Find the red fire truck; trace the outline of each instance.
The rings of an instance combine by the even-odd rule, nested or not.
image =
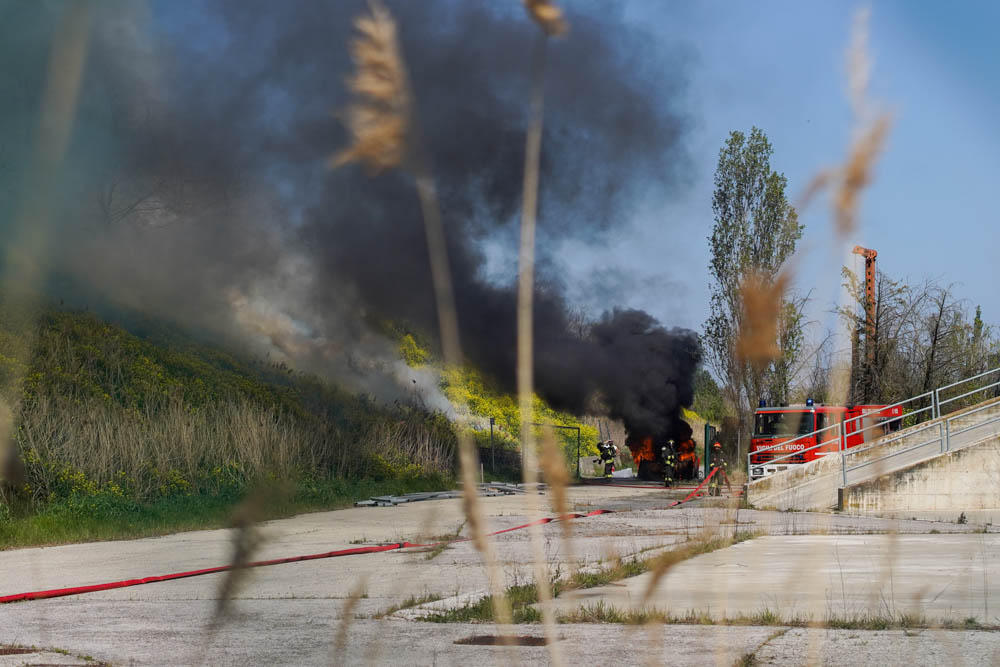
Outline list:
[[[750,479],[756,479],[785,469],[790,465],[802,464],[839,451],[843,445],[849,448],[860,446],[901,428],[903,411],[901,406],[868,405],[836,406],[816,404],[810,399],[805,404],[769,407],[762,403],[755,413],[754,428],[749,449]],[[845,435],[841,439],[841,428]]]

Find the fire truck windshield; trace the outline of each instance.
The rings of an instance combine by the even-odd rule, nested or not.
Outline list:
[[[807,434],[814,431],[814,424],[813,413],[809,411],[792,411],[790,412],[777,412],[759,413],[755,415],[755,427],[754,431],[755,437],[787,437]]]

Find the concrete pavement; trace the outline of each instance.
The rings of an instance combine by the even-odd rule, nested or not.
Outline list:
[[[834,617],[898,617],[905,614],[937,621],[962,621],[972,618],[983,624],[1000,625],[1000,536],[995,534],[947,535],[841,535],[765,536],[680,563],[660,581],[646,606],[679,616],[691,611],[721,619],[752,615],[767,610],[782,618],[821,621]],[[583,606],[602,604],[620,609],[640,609],[652,575],[644,574],[613,585],[569,592],[558,600],[560,609],[567,611]]]
[[[345,603],[354,590],[363,594],[351,614],[347,662],[367,662],[372,646],[379,646],[376,663],[453,664],[475,655],[481,662],[504,662],[498,648],[452,644],[454,640],[492,631],[490,626],[447,626],[372,617],[412,596],[483,595],[488,585],[481,558],[468,542],[441,551],[413,550],[272,566],[249,571],[233,602],[234,615],[212,636],[207,633],[223,575],[213,575],[64,598],[0,606],[0,642],[59,647],[119,664],[329,664]],[[765,512],[692,506],[666,509],[681,492],[595,486],[570,489],[571,511],[611,508],[618,513],[569,522],[571,541],[563,542],[561,524],[547,524],[542,530],[550,573],[565,574],[573,564],[598,568],[617,558],[648,555],[702,535],[746,530],[772,535],[689,561],[726,564],[727,568],[752,563],[743,576],[726,580],[734,592],[743,588],[747,577],[772,576],[771,585],[789,585],[776,574],[789,572],[782,563],[805,554],[793,537],[821,533],[860,539],[877,532],[922,533],[930,545],[942,539],[993,540],[993,535],[925,535],[933,530],[943,533],[975,530],[971,525],[863,518],[826,514]],[[139,540],[0,551],[0,594],[102,582],[221,565],[230,559],[232,531],[212,530]],[[453,533],[465,523],[459,500],[440,500],[388,508],[362,508],[305,515],[263,525],[265,544],[255,560]],[[633,640],[635,629],[585,626],[560,626],[579,661],[603,656],[611,665],[666,655]],[[671,628],[662,630],[687,639],[679,663],[702,663],[694,656],[712,654],[718,641],[727,642],[719,664],[727,664],[775,633],[775,628]],[[494,538],[506,585],[532,581],[530,531],[515,531]],[[525,497],[484,498],[483,505],[493,531],[528,521]],[[767,557],[748,561],[742,548],[769,540]],[[545,648],[520,646],[517,653],[527,660]],[[973,564],[967,577],[949,587],[973,586],[976,570]],[[539,634],[539,626],[524,626],[517,633]],[[617,638],[611,648],[602,648],[605,636]],[[704,595],[716,596],[711,587],[701,587]],[[699,590],[692,575],[692,597]]]
[[[126,608],[115,602],[77,600],[58,609],[63,625],[57,630],[61,641],[97,658],[108,657],[108,647],[114,647],[115,664],[176,666],[295,665],[361,664],[390,666],[548,664],[548,649],[544,646],[520,646],[509,648],[464,643],[494,633],[493,627],[474,624],[432,624],[393,620],[355,619],[349,627],[347,644],[339,652],[333,642],[340,625],[337,606],[326,600],[237,601],[234,619],[211,636],[206,630],[213,610],[210,602],[135,602]],[[605,665],[665,664],[731,666],[746,655],[754,655],[757,664],[790,665],[940,665],[986,666],[1000,664],[1000,634],[976,631],[865,631],[743,626],[698,626],[672,625],[651,627],[575,624],[558,626],[559,650],[566,664]],[[514,626],[515,636],[543,637],[540,625]],[[27,634],[30,630],[16,620],[4,622],[4,632]]]

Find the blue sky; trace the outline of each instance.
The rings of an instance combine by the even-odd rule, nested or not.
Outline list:
[[[632,234],[622,234],[610,248],[586,249],[573,244],[572,253],[592,254],[606,263],[638,264],[645,277],[622,297],[630,304],[647,308],[667,324],[700,327],[708,308],[707,238],[712,222],[710,200],[717,153],[730,130],[759,126],[769,135],[775,150],[771,165],[788,177],[790,195],[794,200],[817,171],[842,159],[850,136],[850,110],[846,99],[844,55],[857,5],[844,2],[730,2],[672,3],[633,0],[625,11],[637,30],[655,31],[663,41],[681,45],[691,54],[686,105],[693,123],[687,139],[693,160],[690,188],[684,193],[646,204],[646,214],[635,217]],[[1000,22],[1000,5],[987,3],[878,2],[871,6],[870,47],[874,62],[871,96],[893,112],[895,120],[885,154],[878,164],[875,181],[863,196],[859,230],[851,242],[878,249],[881,268],[896,278],[940,277],[943,283],[961,283],[956,291],[973,305],[982,304],[986,320],[1000,323],[1000,296],[994,288],[994,228],[997,216],[993,195],[1000,170],[1000,49],[992,31]],[[806,227],[797,260],[799,289],[814,290],[814,316],[823,320],[837,294],[840,260],[829,251],[834,241],[826,201],[816,201],[800,215]]]

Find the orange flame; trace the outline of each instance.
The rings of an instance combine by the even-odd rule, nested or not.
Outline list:
[[[636,465],[643,461],[655,461],[656,457],[654,452],[653,439],[650,435],[638,441],[636,441],[628,445],[634,461]]]

